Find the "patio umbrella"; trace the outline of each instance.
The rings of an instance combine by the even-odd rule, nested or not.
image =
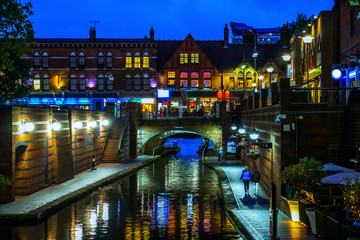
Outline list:
[[[324,167],[319,170],[324,171],[336,171],[340,172],[347,171],[354,171],[354,170],[347,168],[331,163],[327,163],[322,166]]]
[[[321,183],[326,184],[345,184],[347,180],[353,181],[358,178],[360,179],[360,172],[352,171],[346,171],[325,177],[321,179]]]

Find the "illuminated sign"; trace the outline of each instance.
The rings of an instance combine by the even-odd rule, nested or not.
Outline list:
[[[218,91],[217,93],[217,97],[221,99],[222,99],[222,91]]]
[[[211,98],[211,102],[214,102],[218,100],[217,98]]]
[[[154,104],[154,99],[152,98],[142,98],[142,103],[149,104]]]
[[[157,90],[157,94],[158,98],[168,98],[169,96],[169,90]]]
[[[228,99],[230,95],[229,91],[226,91],[225,94],[225,99]]]
[[[209,102],[211,100],[208,98],[200,98],[200,101],[203,102]]]

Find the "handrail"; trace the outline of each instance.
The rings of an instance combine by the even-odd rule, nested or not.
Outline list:
[[[155,154],[156,150],[164,147],[164,145],[162,145],[153,149],[153,157],[155,157]]]
[[[129,116],[128,116],[125,121],[126,121],[122,132],[121,133],[119,137],[118,146],[117,151],[120,151],[121,146],[125,131],[127,130],[129,121]]]
[[[109,133],[110,128],[108,128],[106,134],[105,140],[103,145],[102,154],[104,154],[105,149],[107,141],[107,140]]]

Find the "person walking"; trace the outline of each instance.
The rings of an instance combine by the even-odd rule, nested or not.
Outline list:
[[[260,173],[255,166],[254,170],[251,175],[251,180],[254,184],[254,192],[257,196],[258,192],[260,178],[261,177]]]
[[[221,163],[222,155],[222,151],[223,147],[222,149],[221,145],[219,145],[218,152],[218,163]]]
[[[249,195],[249,182],[251,178],[251,174],[250,171],[249,171],[247,166],[245,166],[245,168],[242,172],[240,179],[241,180],[243,181],[244,185],[245,195]]]

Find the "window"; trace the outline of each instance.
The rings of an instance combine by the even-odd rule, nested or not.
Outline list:
[[[79,88],[81,91],[85,91],[86,87],[86,82],[85,77],[83,74],[79,76]]]
[[[39,52],[35,51],[37,52],[34,52],[33,59],[33,67],[35,68],[40,67],[40,56]]]
[[[70,77],[70,91],[74,91],[77,90],[77,80],[75,75],[73,73]]]
[[[132,59],[131,54],[132,53],[128,52],[126,54],[126,61],[125,68],[132,68]]]
[[[141,90],[141,88],[140,81],[141,83],[140,79],[140,75],[136,74],[134,78],[135,78],[134,83],[134,90]]]
[[[149,77],[150,78],[148,74],[144,74],[143,85],[143,90],[150,90],[150,81]]]
[[[253,76],[251,72],[247,72],[246,75],[246,87],[252,87],[252,82]]]
[[[191,63],[199,63],[199,54],[197,53],[191,53]]]
[[[98,64],[98,67],[103,67],[104,65],[104,57],[102,52],[99,52],[98,55],[98,62],[97,60]]]
[[[43,91],[49,91],[49,75],[45,74],[43,76]]]
[[[229,80],[229,88],[234,89],[235,87],[235,82],[234,77],[230,77]]]
[[[71,52],[70,55],[70,68],[76,68],[76,56],[75,52]]]
[[[148,52],[145,52],[143,55],[143,68],[149,68],[149,56]]]
[[[140,63],[140,57],[134,57],[134,68],[140,68],[141,64]]]
[[[188,73],[186,72],[181,72],[180,74],[180,78],[188,78]]]
[[[107,80],[107,90],[113,90],[113,84],[114,78],[111,73],[107,73],[109,74],[106,74]]]
[[[199,81],[197,80],[191,80],[191,87],[194,88],[198,88],[199,86]]]
[[[42,58],[42,68],[48,68],[48,55],[46,51],[44,53],[43,51]]]
[[[191,78],[198,78],[199,76],[198,72],[192,72],[191,74]]]
[[[85,53],[84,52],[80,52],[79,55],[79,67],[83,68],[85,65]]]
[[[101,74],[99,74],[97,78],[97,86],[99,91],[103,91],[104,89],[104,76]]]
[[[175,79],[168,79],[168,86],[170,87],[174,87],[175,85]]]
[[[203,77],[206,78],[211,78],[211,72],[204,72]]]
[[[168,72],[168,78],[175,78],[175,72]]]
[[[241,72],[238,73],[237,82],[237,88],[244,88],[244,74]]]
[[[107,55],[106,67],[108,68],[112,68],[113,66],[113,61],[112,63],[113,58],[112,57],[112,53],[110,52],[108,52]]]
[[[132,86],[131,81],[131,75],[127,74],[125,77],[125,90],[130,91]]]
[[[211,80],[204,80],[204,88],[211,88]]]
[[[87,133],[85,136],[85,147],[88,148],[92,146],[92,134],[91,133]]]
[[[188,63],[188,53],[180,53],[180,64],[184,64]]]
[[[40,90],[40,75],[38,74],[36,74],[33,79],[33,88],[36,92],[36,90]]]
[[[180,83],[180,87],[183,88],[187,88],[188,86],[188,80],[181,80]]]

